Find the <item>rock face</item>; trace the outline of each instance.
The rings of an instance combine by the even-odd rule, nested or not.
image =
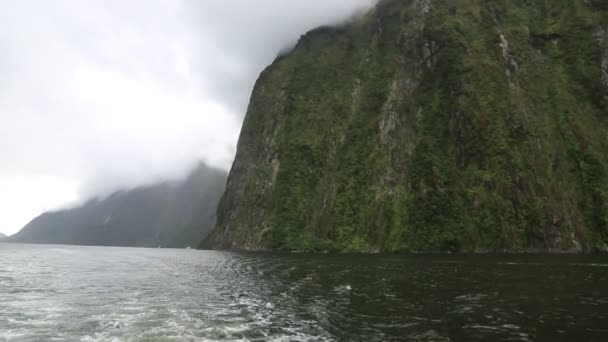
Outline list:
[[[384,0],[369,13],[341,27],[323,27],[305,34],[291,53],[280,57],[261,74],[253,92],[227,188],[219,207],[216,228],[202,246],[221,249],[275,250],[384,251],[605,251],[608,241],[608,125],[607,42],[608,4],[602,0],[516,1],[490,0]]]
[[[103,200],[92,200],[80,207],[67,210],[46,213],[33,220],[18,233],[8,238],[7,242],[56,244],[98,245],[106,246],[177,247],[196,246],[211,230],[215,221],[215,211],[225,185],[226,173],[201,164],[185,181],[164,183],[118,192]]]
[[[596,35],[599,43],[603,50],[602,61],[601,67],[602,69],[603,82],[608,92],[608,26],[599,28]]]

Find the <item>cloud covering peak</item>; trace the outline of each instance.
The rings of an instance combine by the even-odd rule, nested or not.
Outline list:
[[[14,233],[36,215],[43,211],[124,188],[182,176],[200,160],[228,170],[234,156],[236,142],[251,89],[260,71],[271,62],[280,50],[294,44],[300,35],[315,27],[344,20],[356,12],[372,4],[373,0],[204,0],[89,0],[22,0],[0,3],[0,87],[0,205],[4,214],[0,218],[0,232]]]

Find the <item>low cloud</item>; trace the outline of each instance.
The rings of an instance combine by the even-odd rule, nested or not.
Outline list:
[[[180,176],[202,159],[211,165],[228,169],[234,156],[236,142],[251,89],[260,71],[271,62],[280,50],[293,45],[301,34],[317,26],[342,21],[371,4],[372,0],[204,0],[89,0],[21,0],[0,3],[0,102],[0,202],[3,212],[0,222],[0,231],[12,234],[40,212],[117,190]]]

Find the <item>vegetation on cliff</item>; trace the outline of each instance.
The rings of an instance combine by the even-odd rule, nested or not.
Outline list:
[[[302,37],[293,51],[281,57],[261,74],[253,93],[239,143],[237,155],[218,213],[218,224],[204,245],[215,248],[333,251],[515,251],[532,250],[595,251],[608,249],[608,5],[602,0],[382,0],[373,11],[342,26],[315,29]]]

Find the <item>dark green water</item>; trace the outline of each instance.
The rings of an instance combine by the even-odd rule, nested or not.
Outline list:
[[[0,341],[379,341],[608,341],[608,257],[547,256],[357,256],[243,254],[178,250],[14,245],[0,244]]]

